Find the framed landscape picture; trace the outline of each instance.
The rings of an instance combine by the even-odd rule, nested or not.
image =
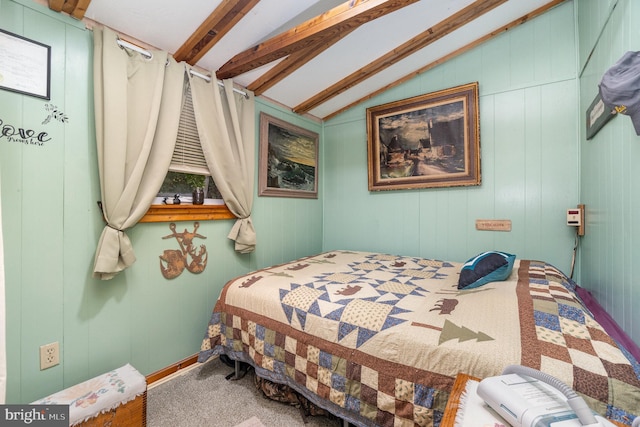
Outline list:
[[[319,138],[318,134],[309,130],[289,123],[261,112],[260,118],[259,177],[259,196],[270,196],[308,198],[318,198],[318,150]]]
[[[367,109],[368,169],[368,184],[369,191],[481,185],[480,163],[478,86],[476,82],[378,106]]]

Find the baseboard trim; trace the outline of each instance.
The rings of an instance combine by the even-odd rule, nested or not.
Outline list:
[[[196,363],[197,363],[198,354],[195,354],[178,362],[154,372],[146,376],[147,385],[150,385],[167,377],[176,373],[181,370],[186,368]]]

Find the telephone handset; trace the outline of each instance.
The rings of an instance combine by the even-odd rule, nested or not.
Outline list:
[[[506,367],[501,376],[485,378],[481,381],[478,387],[477,394],[494,410],[514,427],[571,427],[575,426],[596,427],[616,427],[612,423],[599,415],[595,415],[587,405],[583,398],[561,381],[552,376],[531,368],[516,365]],[[633,427],[640,427],[640,416],[633,421]]]

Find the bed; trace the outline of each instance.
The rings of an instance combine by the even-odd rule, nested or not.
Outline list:
[[[213,310],[199,354],[200,363],[219,353],[254,365],[257,375],[272,381],[288,385],[317,405],[357,426],[438,426],[457,374],[462,373],[481,378],[500,374],[506,365],[519,364],[541,370],[558,378],[576,390],[595,411],[608,418],[628,426],[640,412],[640,366],[632,354],[603,328],[577,294],[577,285],[549,263],[513,258],[506,274],[492,282],[491,274],[481,285],[459,289],[461,273],[469,266],[461,263],[377,253],[338,250],[307,257],[240,276],[225,285]]]

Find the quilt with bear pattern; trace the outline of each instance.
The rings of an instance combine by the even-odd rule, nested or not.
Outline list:
[[[215,306],[202,343],[198,361],[204,362],[214,355],[225,354],[234,359],[251,363],[259,376],[290,386],[313,402],[357,426],[438,426],[457,374],[464,373],[479,378],[500,375],[505,366],[513,364],[525,365],[553,375],[576,390],[597,413],[627,426],[640,412],[640,364],[598,324],[575,292],[575,283],[546,262],[516,259],[510,276],[504,281],[490,282],[474,289],[457,289],[462,263],[376,253],[351,251],[331,251],[263,269],[235,278],[226,284]]]

